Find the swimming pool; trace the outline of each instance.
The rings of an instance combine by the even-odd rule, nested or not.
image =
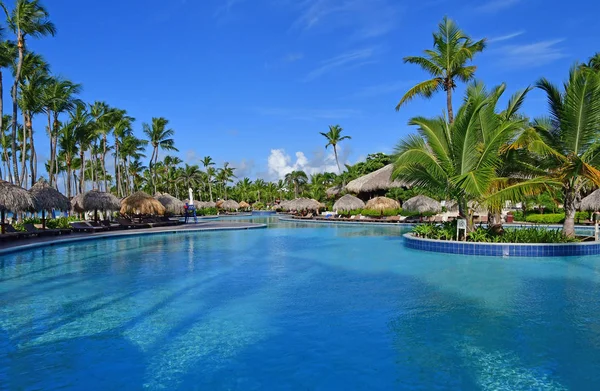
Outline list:
[[[498,390],[541,389],[588,389],[600,380],[600,302],[600,263],[597,257],[580,257],[539,259],[474,257],[420,252],[403,247],[400,227],[317,226],[312,224],[276,223],[266,230],[214,232],[127,238],[80,243],[9,255],[0,257],[0,389],[84,389],[88,390],[125,389],[237,389],[241,390],[416,389]]]

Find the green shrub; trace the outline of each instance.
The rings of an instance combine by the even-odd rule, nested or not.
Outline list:
[[[256,202],[252,205],[252,209],[255,210],[264,210],[265,208],[265,204],[261,202]]]
[[[59,228],[62,229],[66,229],[70,228],[70,223],[69,225],[70,220],[73,220],[71,218],[59,217],[61,218],[47,220],[46,223],[46,227],[50,229],[55,229]]]
[[[218,214],[218,209],[215,207],[211,207],[213,208],[205,208],[197,209],[196,211],[196,215],[199,216],[213,216]]]
[[[558,213],[554,214],[533,214],[525,216],[527,222],[543,224],[559,224],[564,222],[565,217],[564,213]]]
[[[560,229],[552,229],[540,227],[516,228],[508,229],[498,232],[485,227],[477,227],[467,235],[467,240],[471,242],[517,243],[566,243],[580,241],[577,239],[564,236]],[[456,222],[447,222],[440,224],[420,224],[413,228],[413,232],[416,236],[424,238],[443,240],[450,240],[455,239],[456,231]]]
[[[30,217],[28,218],[24,218],[23,221],[24,224],[40,224],[42,223],[41,218],[34,217]]]
[[[382,217],[396,216],[400,214],[401,213],[401,209],[388,210],[381,212],[383,211],[367,209],[363,209],[360,214],[366,217]]]

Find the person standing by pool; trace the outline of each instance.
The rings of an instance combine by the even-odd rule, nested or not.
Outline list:
[[[186,225],[188,222],[188,204],[187,201],[184,205],[184,221]]]

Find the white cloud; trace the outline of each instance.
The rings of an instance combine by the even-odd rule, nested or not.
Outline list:
[[[239,161],[233,160],[229,162],[231,167],[235,168],[234,174],[238,179],[242,179],[245,177],[252,177],[255,169],[255,164],[254,160],[250,159],[243,159]]]
[[[479,12],[492,13],[500,11],[511,7],[521,2],[523,0],[491,0],[475,8],[475,10]]]
[[[225,18],[237,4],[244,2],[246,0],[226,0],[222,6],[221,6],[214,12],[213,17],[217,19]]]
[[[293,171],[304,171],[309,176],[316,173],[327,172],[337,172],[337,167],[333,151],[325,153],[315,153],[312,159],[308,159],[305,153],[301,151],[296,152],[294,159],[282,149],[272,149],[268,158],[268,175],[271,180],[283,179],[285,175]],[[341,166],[347,159],[347,154],[338,145],[338,152]]]
[[[320,66],[309,73],[303,80],[306,82],[314,80],[328,73],[340,68],[345,69],[359,67],[376,61],[372,59],[378,52],[378,47],[370,47],[368,48],[360,49],[346,52],[335,57],[322,61]]]
[[[291,52],[293,53],[289,53],[284,57],[284,61],[290,63],[292,63],[303,59],[304,58],[304,54],[301,52]]]
[[[519,31],[501,36],[489,38],[486,43],[492,43],[506,41],[517,37],[520,36],[526,32],[524,31]]]
[[[338,30],[343,29],[350,32],[349,36],[356,39],[368,39],[377,37],[390,33],[398,24],[400,8],[396,2],[389,0],[349,0],[345,1],[333,0],[305,0],[303,1],[291,1],[287,2],[298,9],[299,15],[293,24],[293,28],[305,31],[310,30],[319,29]]]
[[[502,55],[501,64],[506,67],[532,67],[541,66],[552,62],[567,56],[563,49],[559,44],[565,41],[563,39],[557,39],[553,40],[547,40],[529,44],[517,45],[507,45],[500,48],[496,51]]]

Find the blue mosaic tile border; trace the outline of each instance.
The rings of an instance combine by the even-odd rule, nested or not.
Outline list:
[[[429,239],[416,238],[409,233],[404,235],[404,243],[406,247],[413,249],[425,251],[456,254],[485,256],[514,257],[548,257],[596,255],[600,254],[600,243],[595,242],[560,244],[514,244],[492,243],[479,243],[448,241],[441,241]]]

